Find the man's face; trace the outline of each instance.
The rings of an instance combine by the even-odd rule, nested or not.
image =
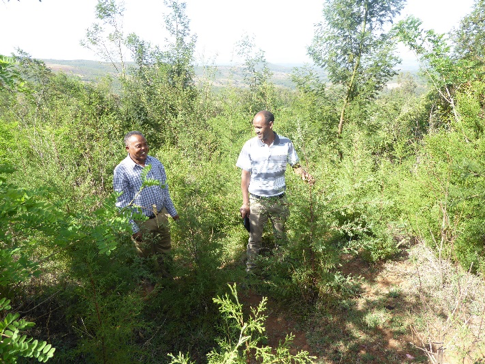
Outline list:
[[[268,139],[271,135],[273,132],[272,130],[273,122],[266,123],[265,119],[263,115],[258,114],[254,117],[253,122],[253,126],[256,134],[260,140],[264,141]]]
[[[145,163],[149,149],[146,139],[140,135],[133,135],[128,139],[126,148],[131,158],[136,162],[141,163]]]

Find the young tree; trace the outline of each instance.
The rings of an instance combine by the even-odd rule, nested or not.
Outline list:
[[[483,23],[483,10],[480,10],[480,5],[483,9],[484,0],[477,1],[475,10],[462,21],[460,29],[454,34],[457,41],[454,53],[449,37],[445,34],[440,34],[432,30],[423,30],[421,20],[411,16],[399,22],[396,27],[396,34],[403,43],[415,52],[421,64],[421,69],[426,76],[431,86],[439,95],[441,100],[445,102],[444,115],[450,110],[457,125],[461,124],[462,119],[457,109],[456,100],[456,93],[466,87],[473,81],[480,81],[483,76],[483,47],[479,45],[483,32],[476,28],[477,24]],[[477,49],[471,46],[476,43]],[[467,141],[469,136],[464,135]]]
[[[93,51],[105,61],[111,63],[118,73],[124,76],[126,71],[125,64],[125,37],[123,31],[123,19],[125,8],[122,2],[118,4],[115,0],[98,0],[95,12],[97,21],[90,26],[86,32],[86,38],[80,41],[81,45]]]
[[[476,0],[472,12],[461,20],[459,28],[452,34],[452,38],[455,44],[454,51],[455,57],[469,60],[475,62],[475,66],[483,66],[485,62],[485,0]]]
[[[346,111],[350,103],[358,97],[365,99],[373,99],[376,94],[396,72],[393,68],[399,61],[393,54],[395,44],[391,32],[386,31],[386,27],[403,8],[405,0],[326,0],[323,12],[324,21],[316,25],[315,34],[312,45],[308,49],[309,54],[317,65],[327,70],[329,80],[344,87],[344,98],[341,108],[338,129],[338,136],[341,136],[346,117]]]
[[[260,49],[256,49],[254,36],[244,35],[236,45],[236,49],[237,55],[243,59],[243,77],[244,81],[249,88],[248,110],[251,115],[263,109],[272,109],[272,105],[274,100],[274,85],[271,81],[272,74],[265,57],[265,52]]]
[[[186,3],[178,0],[164,0],[164,3],[171,11],[164,16],[165,26],[169,33],[170,38],[166,39],[167,44],[167,48],[163,55],[163,62],[170,65],[170,78],[173,85],[177,84],[184,89],[193,86],[193,77],[194,73],[193,69],[194,53],[197,37],[195,34],[191,34],[190,27],[190,20],[186,14]]]
[[[129,48],[137,66],[130,69],[131,77],[125,79],[123,84],[125,93],[124,104],[127,125],[136,126],[144,130],[148,139],[155,145],[160,144],[177,144],[187,138],[179,138],[182,129],[200,129],[200,119],[193,114],[199,103],[195,101],[199,95],[194,83],[195,73],[193,63],[197,36],[190,31],[190,20],[186,13],[186,3],[176,0],[164,0],[168,12],[163,15],[168,36],[163,47],[153,46],[148,42],[144,41],[134,34],[129,35],[125,44]]]

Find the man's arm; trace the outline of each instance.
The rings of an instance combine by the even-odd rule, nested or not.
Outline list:
[[[292,166],[294,172],[302,178],[302,180],[306,181],[307,182],[311,185],[313,185],[315,181],[314,177],[309,174],[308,172],[303,169],[299,163],[296,163],[296,164]]]
[[[243,169],[242,171],[241,178],[241,188],[243,200],[243,204],[240,209],[241,217],[243,218],[247,216],[249,216],[250,212],[249,199],[249,191],[248,191],[250,180],[251,174],[250,172]]]
[[[123,193],[117,198],[116,206],[121,209],[127,207],[129,207],[132,202],[134,195],[130,187],[124,171],[122,168],[116,168],[114,172],[113,186],[115,192],[119,192]],[[133,219],[130,219],[129,221],[132,227],[133,235],[134,238],[141,237],[140,229]]]
[[[179,220],[179,216],[175,208],[169,191],[169,187],[167,182],[167,178],[165,169],[162,163],[161,162],[157,164],[160,170],[161,180],[161,181],[164,185],[161,190],[163,201],[164,199],[164,206],[174,221],[175,220]]]

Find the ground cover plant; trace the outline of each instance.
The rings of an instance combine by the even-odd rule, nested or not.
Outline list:
[[[1,327],[0,352],[6,362],[29,362],[35,360],[64,363],[108,363],[371,362],[482,362],[484,358],[484,249],[483,168],[485,104],[481,48],[468,47],[466,33],[474,34],[484,5],[480,0],[453,37],[454,48],[442,36],[420,29],[419,20],[407,19],[385,36],[387,42],[399,38],[415,50],[423,63],[423,76],[400,74],[395,88],[383,88],[389,74],[382,75],[383,84],[358,87],[320,78],[309,66],[294,71],[294,89],[275,88],[264,55],[247,36],[239,44],[245,83],[242,87],[230,82],[213,89],[209,69],[205,79],[194,77],[194,41],[183,2],[168,2],[166,22],[174,41],[163,50],[149,45],[135,35],[119,34],[115,41],[131,50],[135,62],[118,68],[116,83],[110,77],[91,83],[52,70],[23,52],[0,59],[0,277]],[[293,140],[304,168],[314,176],[315,184],[309,185],[287,171],[288,197],[291,214],[287,223],[288,245],[274,253],[271,231],[264,231],[260,275],[247,280],[244,270],[246,234],[238,215],[240,203],[240,172],[234,165],[243,143],[253,135],[251,123],[254,113],[265,107],[276,115],[275,130]],[[154,276],[135,252],[125,211],[116,210],[112,187],[113,169],[125,156],[123,135],[137,128],[146,135],[151,151],[166,167],[171,194],[182,219],[171,223],[173,246],[170,263],[173,279]],[[106,31],[124,14],[115,1],[100,1],[97,9]],[[149,278],[158,284],[148,293],[142,282]],[[394,62],[390,43],[385,43],[385,55]],[[346,71],[358,71],[359,61]],[[347,48],[335,46],[335,55]],[[348,2],[358,12],[358,2]],[[468,49],[464,55],[453,50]]]

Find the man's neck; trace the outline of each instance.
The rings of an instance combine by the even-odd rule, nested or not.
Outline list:
[[[263,144],[264,143],[269,146],[274,142],[275,138],[275,132],[272,132],[270,136],[265,140],[263,140]]]
[[[138,160],[134,158],[130,155],[131,160],[136,164],[141,166],[144,167],[145,167],[146,162],[146,158],[144,161]]]

